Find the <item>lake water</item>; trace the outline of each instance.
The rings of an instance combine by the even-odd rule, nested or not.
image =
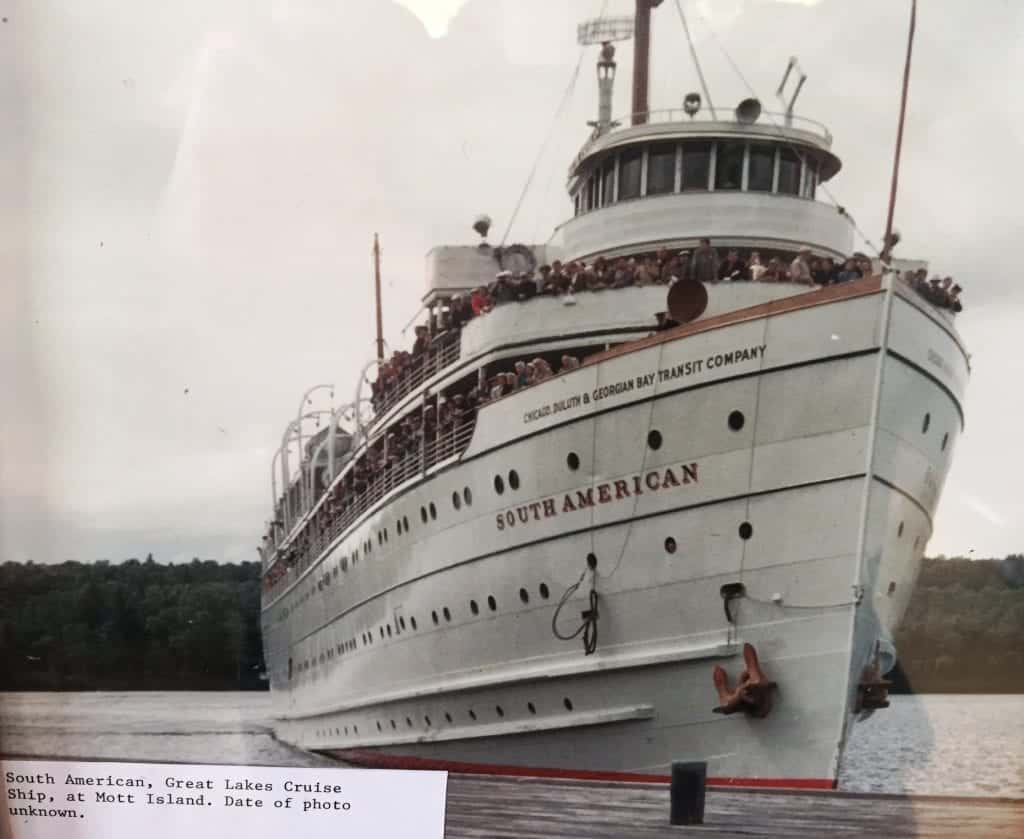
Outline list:
[[[269,695],[257,693],[179,693],[0,693],[0,753],[26,756],[208,763],[305,766],[332,765],[330,761],[286,746],[274,739],[269,722]],[[955,795],[1024,797],[1024,696],[933,695],[916,697],[895,696],[891,707],[854,726],[841,774],[840,787],[848,791]]]

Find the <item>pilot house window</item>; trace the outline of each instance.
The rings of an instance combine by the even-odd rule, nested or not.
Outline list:
[[[673,192],[675,187],[675,170],[676,148],[675,144],[659,144],[651,147],[648,154],[647,183],[646,191],[648,195],[664,194]]]
[[[683,145],[682,184],[682,190],[707,190],[709,186],[711,144],[707,142],[691,142]]]
[[[771,191],[773,178],[775,150],[772,146],[762,145],[751,145],[749,154],[748,189],[752,191]]]
[[[604,164],[602,171],[602,200],[604,205],[608,205],[614,202],[614,185],[615,159],[614,157]]]
[[[723,142],[718,145],[715,172],[715,188],[719,190],[738,190],[742,188],[743,163],[745,148],[745,143]]]
[[[641,189],[641,168],[642,152],[638,148],[624,152],[620,159],[620,171],[618,195],[618,201],[639,197]]]
[[[792,149],[782,147],[780,151],[778,193],[799,195],[801,165],[799,157]]]

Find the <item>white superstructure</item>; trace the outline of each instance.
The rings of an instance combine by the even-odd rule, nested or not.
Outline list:
[[[878,679],[893,663],[892,633],[907,604],[963,419],[962,402],[970,365],[950,312],[931,305],[876,262],[876,276],[822,288],[786,283],[710,283],[704,314],[670,330],[655,330],[654,313],[666,310],[664,284],[607,290],[506,303],[437,339],[432,355],[369,413],[361,403],[330,411],[328,428],[347,427],[332,440],[326,429],[307,443],[302,464],[275,463],[275,521],[265,541],[264,643],[281,739],[363,764],[629,778],[664,777],[673,759],[706,760],[713,783],[832,787],[849,722],[885,701]],[[592,260],[690,247],[707,235],[718,248],[758,249],[790,259],[805,242],[819,256],[846,256],[852,245],[848,221],[813,195],[839,168],[827,130],[780,115],[781,124],[646,113],[642,122],[618,129],[603,116],[569,173],[576,214],[562,226],[560,250],[447,247],[431,252],[425,301],[434,325],[455,294],[486,284],[507,261]],[[583,356],[582,366],[495,399],[448,427],[426,426],[425,413],[515,360]],[[738,680],[746,643],[777,687],[759,714],[716,714],[715,666]],[[368,473],[360,464],[368,451],[386,450],[398,428],[413,415],[428,431],[418,449]],[[302,416],[288,426],[285,443],[302,432]]]

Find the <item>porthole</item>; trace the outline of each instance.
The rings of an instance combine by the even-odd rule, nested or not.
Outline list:
[[[469,709],[468,714],[468,716],[472,719],[470,720],[476,721],[477,717],[476,713],[473,709]]]
[[[489,595],[487,599],[489,609],[492,611],[496,611],[497,606],[496,604],[496,600],[493,595]]]
[[[410,717],[406,717],[407,728],[408,726],[410,729],[413,725],[413,723]]]
[[[922,433],[926,433],[928,431],[930,424],[930,413],[926,413],[923,420],[922,427]]]
[[[674,554],[677,549],[677,545],[676,540],[670,536],[666,538],[664,543],[665,551],[670,554]]]
[[[446,622],[450,622],[451,618],[450,609],[449,611],[448,607],[443,607],[443,615]]]
[[[428,516],[427,511],[425,507],[421,507],[420,511],[422,523],[426,524],[428,520]]]
[[[949,434],[947,431],[943,436],[941,444],[941,450],[945,452],[948,442],[949,438]]]
[[[897,531],[897,537],[900,538],[902,537],[904,530],[904,523],[902,520],[899,524]]]
[[[518,490],[520,485],[519,477],[517,472],[514,470],[510,470],[508,477],[508,481],[509,487],[513,490]]]
[[[410,527],[408,519],[405,515],[403,518],[404,531],[407,532],[409,531]]]
[[[567,711],[573,711],[573,704],[571,700],[566,696],[563,700],[563,704]]]
[[[470,600],[470,608],[472,615],[479,615],[479,608],[477,602],[474,600]]]
[[[467,506],[472,504],[472,493],[470,488],[466,487],[463,491],[463,499]]]
[[[586,560],[588,568],[592,570],[596,569],[597,565],[597,559],[596,554],[592,553],[588,553]]]
[[[377,721],[376,724],[377,729],[379,732],[382,731],[382,726],[380,721]]]
[[[399,623],[401,630],[405,630],[406,626],[405,618],[400,616],[399,619]]]
[[[431,520],[436,520],[437,516],[436,506],[435,506],[434,502],[429,502],[429,512]]]
[[[536,709],[533,703],[528,701],[527,705],[528,711],[532,714],[536,714]]]
[[[743,522],[739,527],[739,535],[741,539],[748,540],[751,538],[753,531],[752,525],[748,522]]]
[[[504,717],[504,713],[503,708],[499,705],[497,706],[496,707],[496,712],[498,716],[503,718]]]
[[[887,592],[888,596],[892,596],[896,589],[896,581],[889,581]]]
[[[525,604],[529,602],[529,594],[526,588],[520,588],[519,593],[520,598],[521,602]]]
[[[413,631],[417,631],[417,622],[415,616],[411,616],[410,619],[410,624]]]
[[[539,586],[539,592],[543,600],[544,599],[548,599],[549,595],[549,589],[546,583],[541,583]]]
[[[566,460],[568,468],[572,471],[578,470],[580,465],[580,458],[576,452],[570,452],[567,456]]]
[[[403,529],[402,521],[399,519],[397,522],[396,527],[398,534],[398,535],[402,535]]]
[[[390,624],[388,624],[386,628],[387,636],[388,638],[392,637],[392,628]]]
[[[663,440],[660,431],[653,429],[647,434],[647,443],[650,449],[657,450],[661,447]]]
[[[453,722],[453,719],[450,713],[446,711],[444,716],[446,720],[449,724]]]
[[[390,719],[390,724],[393,730],[394,730],[398,729],[396,723],[394,719]]]
[[[497,494],[503,494],[504,490],[504,482],[501,476],[497,475],[494,479],[494,488]]]
[[[459,493],[456,491],[452,493],[452,504],[455,510],[459,510],[461,507],[461,499]]]
[[[429,716],[424,716],[424,720],[427,727],[431,727],[431,720]]]
[[[432,610],[432,618],[434,625],[438,625],[439,623],[439,619],[438,614],[436,610]]]
[[[353,727],[353,733],[357,735],[358,735],[358,727],[359,726],[355,725]]]
[[[349,733],[349,729],[348,726],[345,726],[344,729],[344,733],[347,737]]]
[[[735,410],[728,415],[728,425],[731,430],[738,431],[744,427],[745,421],[745,416],[741,411]]]

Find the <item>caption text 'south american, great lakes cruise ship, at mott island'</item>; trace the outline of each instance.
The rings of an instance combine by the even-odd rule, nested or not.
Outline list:
[[[648,780],[665,778],[674,759],[707,761],[710,784],[834,787],[849,725],[887,704],[885,675],[895,660],[891,634],[905,611],[962,423],[969,360],[954,325],[957,295],[911,280],[923,264],[891,260],[891,235],[879,259],[854,255],[850,216],[817,196],[840,167],[828,130],[791,112],[802,77],[793,60],[782,83],[783,113],[764,113],[753,98],[732,111],[712,110],[690,93],[681,111],[653,112],[646,102],[652,0],[638,0],[635,18],[604,18],[580,26],[580,42],[598,44],[599,117],[570,170],[568,187],[575,211],[546,246],[440,246],[429,253],[424,319],[412,351],[368,363],[354,403],[309,409],[326,384],[305,393],[272,465],[275,512],[264,536],[263,634],[279,738],[360,765]],[[631,36],[636,41],[631,117],[611,119],[615,40]],[[489,219],[474,226],[486,238]]]

